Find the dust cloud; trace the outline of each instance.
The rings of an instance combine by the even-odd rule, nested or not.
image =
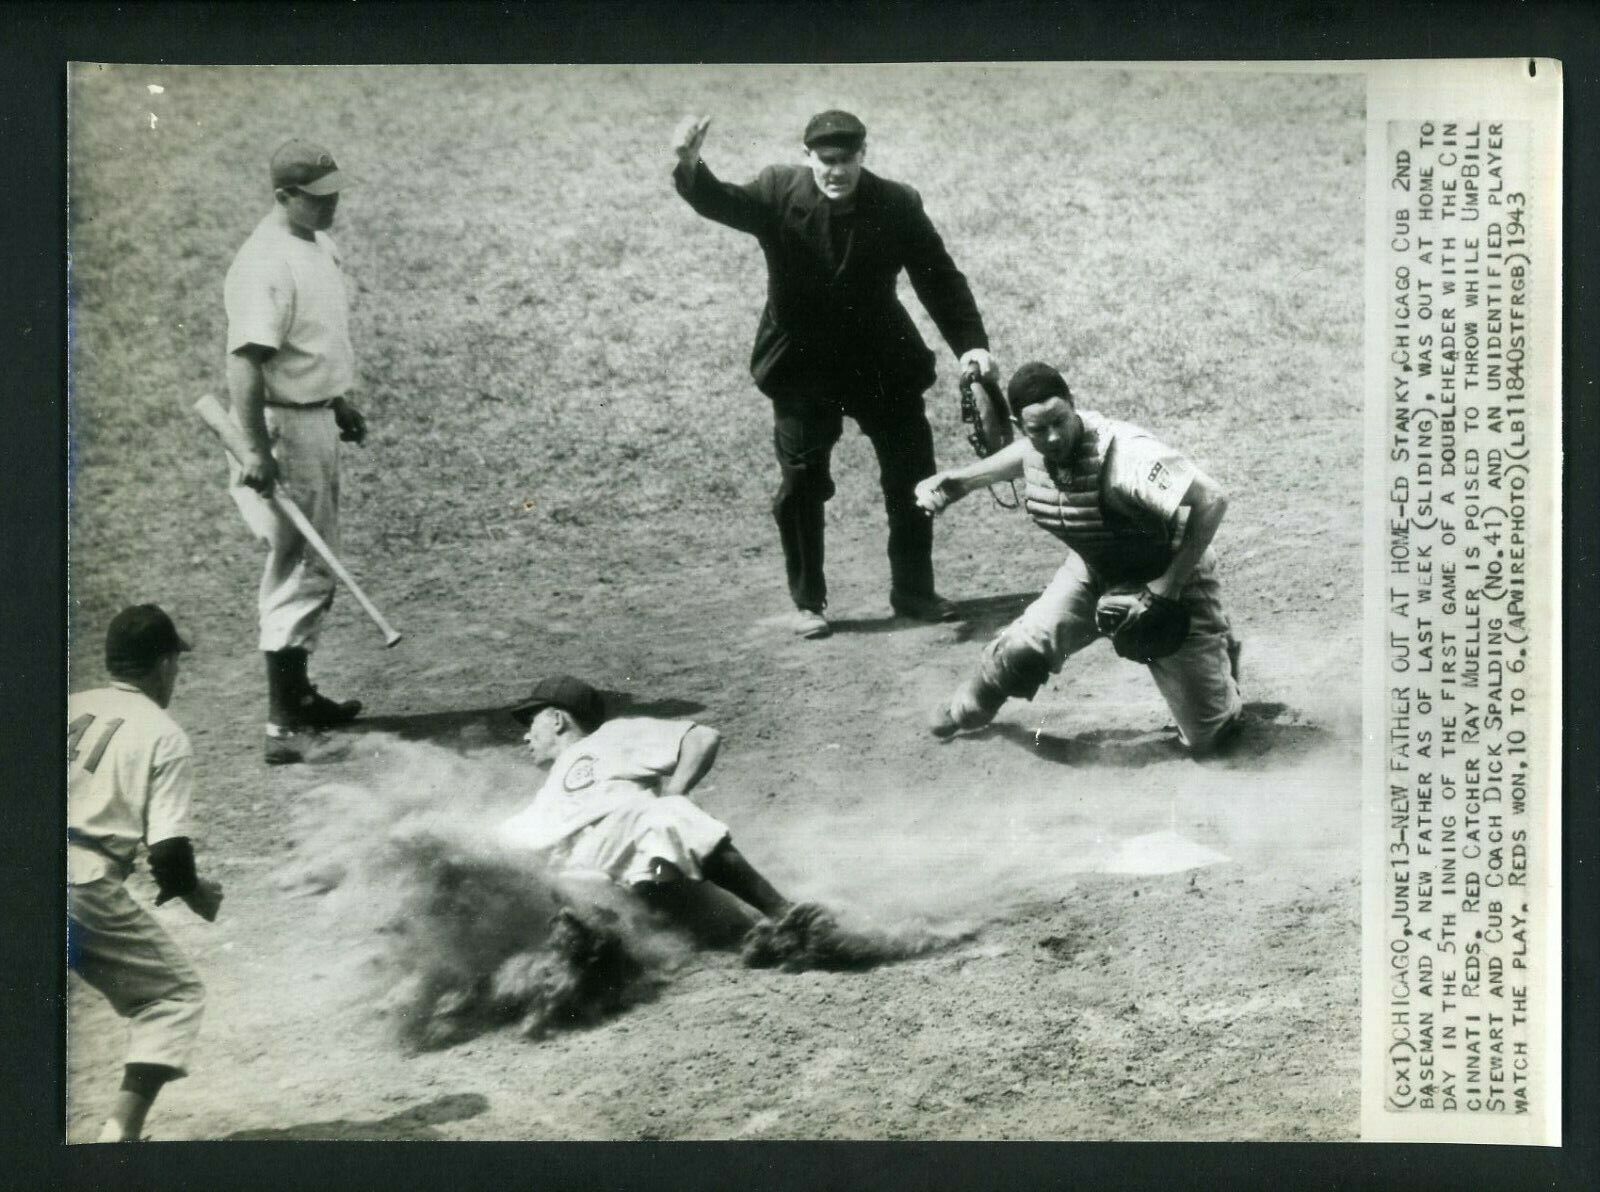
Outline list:
[[[1360,745],[1350,717],[1331,704],[1316,716],[1278,706],[1260,714],[1231,755],[1197,763],[1160,739],[1098,749],[1089,764],[1066,763],[1015,725],[959,738],[947,744],[949,767],[929,780],[910,785],[904,766],[864,759],[853,772],[846,808],[829,814],[728,816],[741,849],[796,896],[844,905],[898,929],[972,930],[1009,916],[1020,906],[1065,898],[1087,874],[1161,873],[1208,864],[1267,865],[1353,863],[1360,836]]]
[[[325,896],[373,1007],[390,1021],[400,1041],[415,1048],[434,1048],[458,1042],[490,1027],[516,1023],[531,1038],[561,1027],[586,1025],[648,997],[689,950],[686,939],[651,922],[641,906],[606,883],[555,879],[529,855],[498,846],[493,835],[497,824],[531,797],[540,773],[503,757],[462,755],[430,745],[367,737],[354,764],[361,777],[316,787],[302,794],[293,819],[294,861],[279,884],[287,893]]]
[[[743,962],[754,967],[858,969],[947,949],[1028,905],[1063,900],[1087,875],[1153,874],[1207,866],[1349,865],[1359,843],[1360,747],[1349,708],[1332,699],[1315,715],[1280,706],[1258,709],[1237,750],[1200,763],[1164,746],[1098,750],[1090,764],[1067,764],[1023,730],[975,734],[947,744],[951,764],[913,785],[907,767],[880,758],[855,765],[845,811],[802,814],[714,798],[711,810],[729,823],[737,846],[798,905],[789,917],[745,933]],[[531,856],[498,847],[493,828],[533,796],[543,772],[505,751],[458,752],[373,735],[347,769],[354,777],[305,792],[294,819],[295,860],[284,887],[328,899],[381,1009],[408,1045],[444,1046],[491,1027],[516,1023],[528,1035],[594,1022],[652,995],[694,952],[693,935],[610,883],[552,877]]]
[[[532,796],[543,772],[500,753],[465,754],[376,735],[364,738],[347,778],[303,792],[292,817],[293,860],[278,882],[285,894],[323,899],[347,946],[346,961],[374,1009],[390,1022],[399,1041],[418,1050],[449,1046],[492,1028],[514,1024],[531,1039],[565,1027],[590,1025],[654,995],[693,952],[696,940],[683,922],[669,919],[610,882],[551,875],[534,855],[498,845],[494,829]],[[858,970],[939,950],[963,939],[966,933],[920,923],[874,924],[843,908],[808,902],[744,935],[743,961],[754,968]]]

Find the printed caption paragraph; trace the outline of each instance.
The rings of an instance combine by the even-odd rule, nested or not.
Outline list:
[[[1386,1110],[1526,1116],[1540,1086],[1531,1020],[1530,875],[1558,859],[1537,856],[1530,759],[1529,641],[1537,630],[1529,601],[1533,499],[1529,305],[1533,285],[1528,194],[1530,125],[1523,121],[1391,121],[1388,126],[1387,431],[1385,784]]]

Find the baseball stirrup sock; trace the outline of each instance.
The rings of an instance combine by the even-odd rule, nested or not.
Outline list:
[[[290,651],[266,651],[264,656],[267,671],[269,704],[268,724],[286,728],[292,727],[299,693],[296,684],[296,663]]]
[[[766,915],[773,917],[781,915],[789,903],[743,856],[726,837],[701,863],[702,872],[707,879]]]
[[[169,1066],[156,1064],[133,1062],[125,1065],[121,1089],[152,1100],[162,1087],[177,1075],[177,1070]]]

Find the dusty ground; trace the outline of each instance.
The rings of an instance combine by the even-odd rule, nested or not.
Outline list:
[[[199,639],[173,708],[198,749],[201,862],[228,890],[217,924],[159,911],[204,973],[212,998],[193,1075],[164,1093],[151,1127],[160,1138],[1350,1138],[1356,1129],[1358,621],[1359,84],[1326,80],[1197,81],[1169,76],[898,75],[611,72],[588,113],[567,87],[513,72],[350,72],[312,93],[304,76],[162,71],[165,140],[146,140],[146,75],[128,67],[75,87],[76,475],[73,545],[74,686],[99,682],[98,643],[108,613],[130,598],[161,600]],[[740,177],[787,145],[794,113],[758,100],[776,82],[799,115],[839,99],[886,129],[882,172],[915,179],[974,284],[1006,366],[1044,355],[1081,379],[1085,404],[1138,419],[1194,453],[1235,498],[1218,546],[1254,720],[1234,756],[1199,766],[1171,750],[1163,707],[1144,673],[1097,647],[985,733],[941,745],[920,728],[927,706],[963,676],[984,641],[1044,583],[1060,554],[1050,538],[976,496],[939,524],[940,587],[963,604],[964,631],[891,620],[870,452],[853,433],[841,446],[829,547],[837,636],[803,644],[782,630],[781,558],[766,515],[768,428],[740,372],[760,281],[755,251],[678,209],[661,148],[680,107],[716,104],[726,140],[706,155]],[[883,923],[970,933],[936,955],[850,974],[748,971],[728,949],[684,953],[653,999],[596,1027],[531,1043],[506,1030],[425,1055],[397,1048],[371,979],[372,928],[386,908],[286,888],[314,834],[354,792],[370,810],[431,795],[444,815],[517,805],[538,783],[499,710],[547,669],[589,674],[632,710],[700,718],[724,731],[724,753],[699,798],[780,886]],[[258,560],[219,489],[220,465],[182,413],[185,398],[219,383],[221,269],[260,211],[258,145],[292,124],[360,149],[366,185],[339,213],[353,268],[374,441],[347,469],[347,556],[408,638],[388,653],[348,600],[337,606],[316,671],[328,690],[362,694],[372,711],[344,762],[268,772],[258,761],[262,696],[251,603]],[[987,178],[974,153],[943,154],[928,104],[994,113],[1005,136],[993,169],[1070,160],[1056,187],[1006,220],[967,183]],[[116,1084],[121,1028],[97,996],[72,986],[68,1137],[92,1137]],[[963,457],[948,376],[930,396],[941,460]],[[539,115],[586,121],[582,149],[517,140]],[[1225,858],[1176,872],[1144,872],[1199,846]],[[428,783],[467,758],[475,789]]]

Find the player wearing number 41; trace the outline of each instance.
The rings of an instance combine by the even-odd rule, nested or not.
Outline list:
[[[266,498],[275,484],[283,484],[327,544],[338,550],[339,441],[365,442],[367,421],[347,397],[356,380],[355,358],[348,331],[348,300],[336,246],[326,233],[333,221],[343,181],[332,155],[320,146],[292,139],[278,148],[269,162],[274,205],[236,254],[226,278],[227,378],[234,416],[254,447],[236,467],[232,495],[251,530],[267,544],[268,554],[258,593],[259,647],[265,657],[269,698],[265,758],[269,765],[304,761],[316,747],[313,732],[350,722],[361,712],[360,701],[336,701],[321,695],[308,678],[308,662],[335,591],[335,579],[316,552]]]
[[[134,900],[124,888],[142,844],[147,847],[150,868],[158,887],[157,907],[176,897],[209,922],[215,920],[222,898],[221,885],[197,876],[189,826],[192,750],[185,732],[166,712],[178,675],[180,654],[190,649],[165,612],[153,604],[126,608],[111,621],[106,638],[106,662],[112,681],[109,687],[72,694],[68,701],[68,965],[104,996],[131,1027],[123,1081],[116,1105],[98,1141],[137,1141],[152,1103],[164,1084],[183,1075],[201,1022],[204,990],[190,963],[150,911]]]
[[[1069,555],[1043,593],[989,643],[973,676],[935,709],[929,727],[940,738],[987,725],[1010,696],[1030,699],[1066,659],[1101,636],[1109,636],[1118,654],[1147,665],[1177,724],[1182,743],[1196,755],[1216,750],[1234,733],[1243,709],[1237,680],[1239,648],[1223,608],[1211,544],[1228,506],[1224,490],[1191,462],[1138,427],[1077,407],[1064,378],[1052,366],[1035,362],[1020,367],[1008,384],[1007,401],[1022,437],[987,459],[927,478],[917,485],[917,501],[928,514],[939,514],[954,500],[998,482],[1023,479],[1025,507],[1035,522],[1068,545]]]
[[[806,639],[827,636],[824,548],[825,504],[835,493],[829,463],[846,415],[856,421],[876,452],[889,531],[890,605],[898,614],[922,621],[953,620],[956,609],[934,591],[931,528],[917,510],[913,492],[916,481],[935,467],[934,447],[921,396],[935,381],[934,359],[895,292],[902,269],[960,363],[990,377],[995,373],[984,326],[966,278],[954,263],[915,189],[865,170],[866,128],[853,114],[831,109],[812,118],[804,131],[805,164],[769,166],[745,186],[722,182],[700,158],[710,118],[689,117],[677,128],[675,188],[698,214],[756,237],[767,260],[768,290],[752,353],[751,370],[757,386],[773,403],[774,444],[782,479],[773,503],[795,612],[794,630]]]

